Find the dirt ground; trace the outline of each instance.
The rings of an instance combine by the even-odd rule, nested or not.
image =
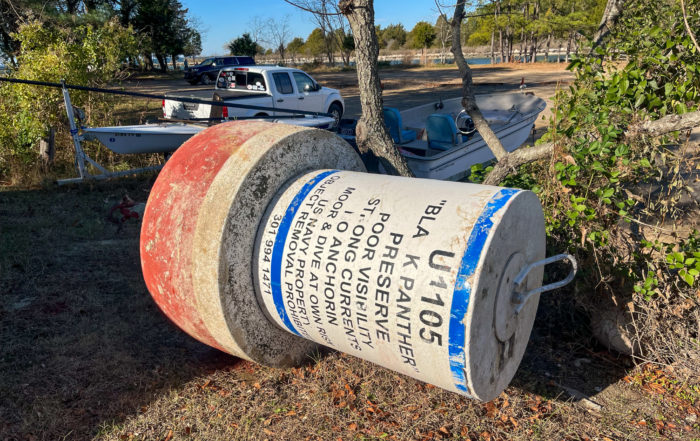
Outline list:
[[[146,202],[155,175],[46,189],[0,189],[0,440],[233,440],[366,440],[370,439],[419,440],[459,439],[480,440],[700,440],[700,389],[676,381],[672,369],[633,365],[631,360],[601,348],[591,336],[586,316],[573,308],[566,290],[544,296],[524,359],[510,387],[491,403],[477,403],[340,353],[326,352],[295,369],[271,369],[231,357],[191,339],[167,320],[151,300],[142,278],[138,250],[140,221],[130,219],[120,232],[106,217],[125,193],[138,202]],[[387,104],[402,107],[434,98],[436,91],[453,97],[459,87],[454,70],[418,69],[406,71],[382,71]],[[485,66],[474,70],[479,91],[517,90],[523,75],[529,89],[545,99],[554,94],[558,82],[570,81],[571,75],[561,69],[508,66],[497,69]],[[357,91],[352,73],[321,73],[313,75],[324,84],[341,88],[352,113]],[[158,92],[181,86],[182,80],[133,82],[132,88]]]
[[[569,82],[573,80],[573,74],[566,70],[566,63],[536,64],[512,63],[495,65],[473,65],[473,76],[476,92],[480,94],[519,91],[522,79],[525,83],[527,92],[531,92],[547,101],[547,108],[536,123],[536,131],[538,135],[543,132],[551,115],[552,98],[558,87],[566,87]],[[404,109],[434,101],[440,98],[445,99],[461,96],[461,81],[457,68],[452,66],[446,67],[400,69],[381,69],[380,76],[384,89],[384,102],[386,106]],[[359,118],[361,111],[356,75],[355,71],[337,72],[309,72],[323,86],[339,89],[345,101],[345,118]],[[164,93],[211,89],[213,86],[192,86],[181,78],[134,80],[127,83],[127,88],[136,91],[148,93]]]

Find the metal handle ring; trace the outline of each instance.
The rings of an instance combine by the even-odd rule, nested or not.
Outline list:
[[[577,271],[577,263],[574,257],[569,254],[559,254],[533,263],[523,268],[514,280],[515,290],[511,299],[512,303],[516,304],[515,312],[517,315],[524,306],[526,302],[531,296],[556,289],[563,287],[572,281]],[[523,293],[521,291],[521,286],[530,272],[535,268],[559,261],[564,261],[566,260],[570,262],[572,269],[565,279],[545,285]]]

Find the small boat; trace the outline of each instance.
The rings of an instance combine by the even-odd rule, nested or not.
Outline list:
[[[472,165],[487,163],[495,158],[480,134],[474,130],[473,124],[461,105],[462,97],[445,100],[441,100],[401,111],[385,107],[384,116],[390,133],[416,177],[443,180],[458,180],[468,176]],[[545,101],[531,94],[515,93],[476,95],[477,105],[506,150],[511,152],[518,148],[527,140],[536,119],[546,106]],[[354,131],[345,119],[340,126],[340,135],[350,142],[354,141]]]
[[[208,127],[204,125],[177,123],[155,123],[150,124],[104,127],[82,127],[82,140],[96,140],[117,154],[156,153],[168,153],[174,151],[192,136]],[[326,117],[317,117],[308,116],[295,118],[272,118],[264,119],[265,121],[326,129],[331,127],[335,122],[334,118]]]

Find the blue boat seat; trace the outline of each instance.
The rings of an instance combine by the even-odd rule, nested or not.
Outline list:
[[[463,141],[461,135],[458,133],[456,125],[451,115],[445,114],[440,114],[436,113],[429,116],[426,121],[426,131],[429,148],[443,151],[448,150]]]
[[[393,140],[397,144],[404,144],[416,140],[416,132],[413,130],[403,129],[402,119],[399,110],[395,108],[385,107],[383,109],[383,114],[386,126]]]

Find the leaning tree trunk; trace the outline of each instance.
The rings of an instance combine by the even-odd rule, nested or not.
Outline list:
[[[455,7],[454,15],[451,22],[452,30],[452,45],[451,50],[462,77],[462,105],[472,119],[477,130],[484,140],[498,161],[507,155],[507,153],[499,139],[493,132],[477,105],[473,89],[472,72],[462,53],[461,40],[460,36],[461,28],[461,23],[465,15],[464,9],[466,0],[458,0]]]
[[[357,73],[362,115],[357,125],[356,137],[359,150],[364,153],[371,151],[390,174],[406,176],[413,176],[404,159],[395,147],[393,141],[384,124],[383,111],[383,103],[377,66],[379,47],[374,24],[374,17],[373,0],[340,0],[339,9],[348,20],[352,29],[355,45]]]

